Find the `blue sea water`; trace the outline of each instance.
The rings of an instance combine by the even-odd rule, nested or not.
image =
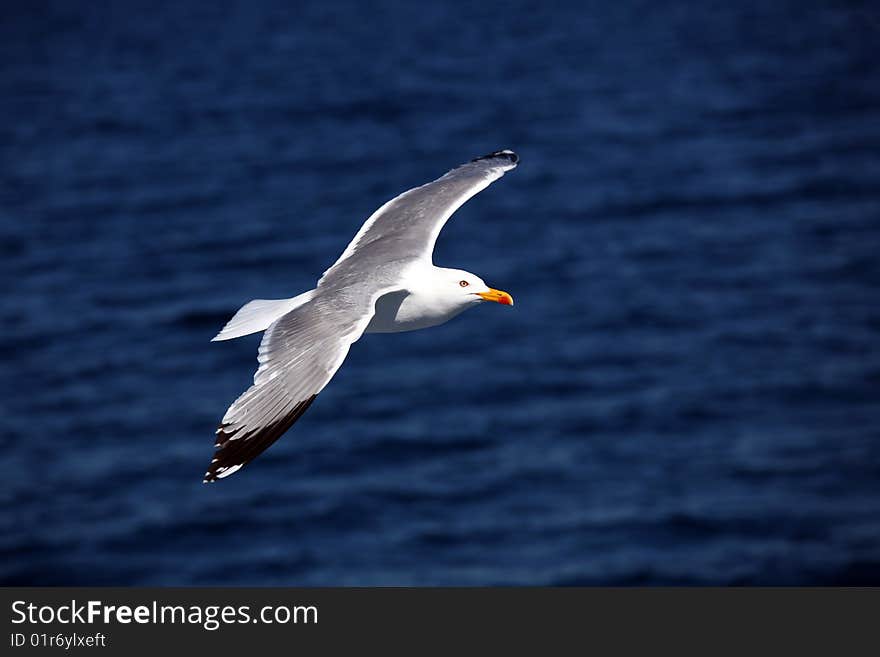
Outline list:
[[[238,585],[716,584],[880,584],[880,13],[874,3],[663,3],[620,0],[613,3],[148,3],[19,3],[0,19],[0,355],[1,359],[0,580],[3,584]],[[515,297],[513,309],[486,304],[441,327],[407,334],[365,336],[301,422],[248,468],[213,486],[201,484],[219,417],[251,380],[259,336],[214,345],[208,341],[238,307],[250,299],[288,297],[310,288],[371,212],[389,198],[473,157],[504,147],[518,151],[521,165],[461,209],[440,236],[435,261],[474,272]]]

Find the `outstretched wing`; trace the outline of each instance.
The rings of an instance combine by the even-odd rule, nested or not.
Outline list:
[[[339,368],[353,343],[359,338],[373,315],[375,300],[383,291],[378,291],[374,296],[365,295],[360,302],[334,294],[326,294],[309,301],[285,315],[270,326],[263,337],[258,353],[259,367],[254,377],[254,384],[229,407],[217,430],[216,451],[204,478],[204,482],[211,482],[234,473],[269,447],[304,413]]]
[[[332,278],[334,271],[341,263],[360,252],[370,250],[369,246],[381,240],[383,252],[393,252],[397,259],[426,258],[430,261],[436,240],[442,227],[453,213],[469,199],[498,179],[507,171],[516,168],[519,158],[512,150],[502,150],[471,161],[452,170],[434,181],[407,191],[386,203],[370,216],[339,258],[324,274],[322,280]]]

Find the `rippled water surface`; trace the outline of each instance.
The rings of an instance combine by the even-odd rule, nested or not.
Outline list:
[[[678,5],[624,0],[612,3],[426,5],[422,3],[214,3],[198,11],[167,3],[34,3],[6,13],[0,24],[0,297],[3,432],[0,495],[0,581],[10,584],[282,584],[286,585],[880,583],[880,13],[869,3],[741,3]],[[436,262],[468,269],[515,296],[516,307],[480,307],[441,327],[411,334],[366,336],[297,427],[249,467],[215,486],[201,484],[216,423],[253,374],[258,336],[216,345],[208,341],[238,306],[255,297],[286,297],[310,288],[373,210],[389,198],[479,154],[506,147],[519,152],[521,166],[461,209],[437,244]]]

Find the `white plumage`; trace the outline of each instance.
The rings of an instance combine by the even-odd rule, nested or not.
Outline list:
[[[386,203],[369,217],[336,262],[323,275],[314,289],[287,300],[253,300],[240,309],[213,340],[226,340],[265,330],[258,352],[259,367],[252,386],[229,407],[217,431],[216,452],[205,476],[206,483],[233,474],[273,443],[302,415],[341,365],[350,347],[365,332],[396,332],[420,329],[446,322],[467,308],[487,300],[512,305],[511,295],[488,287],[479,277],[461,270],[434,267],[432,260],[433,247],[445,222],[465,202],[518,164],[518,156],[506,149],[476,159],[453,170],[434,181],[408,191]]]

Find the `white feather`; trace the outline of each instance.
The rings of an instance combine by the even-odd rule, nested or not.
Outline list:
[[[242,307],[228,322],[224,327],[211,341],[229,340],[265,330],[274,322],[311,299],[315,291],[311,290],[293,298],[276,300],[265,300],[261,299],[253,300]]]

